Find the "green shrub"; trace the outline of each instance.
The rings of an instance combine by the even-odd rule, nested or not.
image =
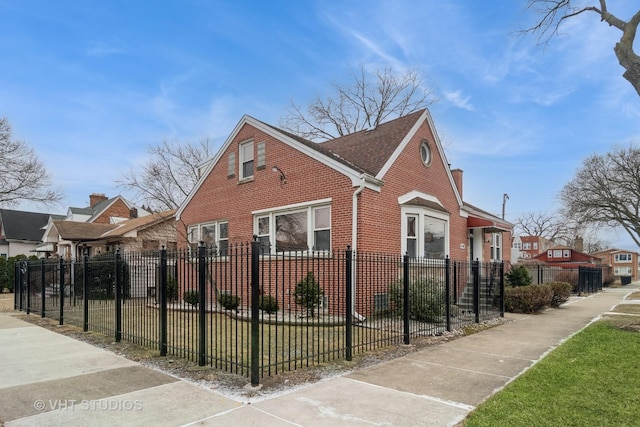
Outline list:
[[[167,302],[169,303],[176,302],[178,299],[179,290],[179,286],[177,281],[175,277],[168,277],[167,280]]]
[[[198,305],[199,301],[199,295],[198,291],[192,290],[188,290],[184,292],[183,297],[184,302],[185,302],[193,306],[194,306]]]
[[[433,323],[441,320],[445,313],[445,308],[446,296],[445,289],[443,284],[432,279],[423,279],[409,283],[409,317],[417,321]],[[395,307],[400,316],[404,316],[404,289],[403,280],[399,279],[390,286],[390,298]]]
[[[570,283],[562,282],[550,282],[546,284],[552,288],[553,294],[552,300],[550,305],[555,308],[559,307],[563,303],[567,302],[572,292],[572,286]]]
[[[229,310],[233,310],[237,311],[240,302],[240,298],[238,296],[230,294],[220,294],[218,298],[218,302],[222,305],[224,309]]]
[[[509,272],[507,273],[505,277],[507,284],[513,287],[522,286],[527,286],[532,284],[532,278],[528,270],[523,264],[518,266],[513,266]]]
[[[266,312],[266,313],[271,314],[277,312],[279,308],[277,301],[273,296],[269,295],[261,295],[259,301],[259,309]]]
[[[294,295],[296,304],[304,306],[310,313],[310,317],[314,317],[315,309],[320,303],[323,292],[318,281],[316,279],[313,272],[308,272],[305,278],[296,284]]]
[[[12,289],[13,283],[9,284],[9,275],[8,271],[9,265],[6,258],[0,256],[0,293],[5,291],[3,289]],[[14,268],[13,264],[11,264],[11,268]]]
[[[547,284],[542,284],[538,285],[518,286],[505,289],[505,310],[509,312],[522,313],[535,313],[550,305],[551,305],[554,294],[552,288]]]

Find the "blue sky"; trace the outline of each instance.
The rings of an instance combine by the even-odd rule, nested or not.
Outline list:
[[[134,1],[114,0],[74,1],[0,0],[0,114],[11,122],[15,139],[25,140],[36,150],[65,196],[64,205],[45,208],[22,205],[21,209],[65,212],[67,206],[86,206],[89,193],[98,192],[113,196],[124,192],[114,182],[124,171],[145,161],[147,146],[164,140],[196,141],[208,136],[219,148],[244,113],[277,126],[292,100],[303,105],[316,96],[327,94],[331,82],[349,82],[349,72],[362,64],[369,68],[415,69],[439,99],[430,109],[452,167],[465,170],[464,200],[500,215],[504,193],[509,193],[505,218],[513,220],[524,212],[554,212],[558,207],[557,194],[589,154],[606,152],[616,145],[640,141],[640,98],[623,77],[612,48],[621,33],[600,22],[596,14],[586,14],[566,22],[560,35],[545,47],[538,46],[534,37],[517,37],[516,30],[529,26],[537,17],[524,9],[526,1],[480,2],[476,0],[384,1],[214,1],[198,0]],[[605,240],[618,247],[638,250],[622,232],[606,231]],[[609,11],[627,20],[635,7],[619,0],[610,0]]]

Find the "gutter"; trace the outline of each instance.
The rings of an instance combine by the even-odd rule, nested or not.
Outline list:
[[[362,182],[353,194],[352,199],[352,249],[355,253],[357,249],[358,213],[358,199],[365,187],[365,177],[363,177]],[[353,296],[352,301],[352,307],[351,307],[353,315],[358,321],[364,321],[366,318],[355,311],[356,291],[356,270],[355,259],[353,260],[352,275],[352,287],[351,292]]]

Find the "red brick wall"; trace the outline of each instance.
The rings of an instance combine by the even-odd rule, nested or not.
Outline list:
[[[106,224],[110,223],[110,217],[116,217],[129,218],[130,210],[124,202],[120,198],[111,205],[98,217],[92,222],[97,223],[102,223]]]
[[[180,219],[186,225],[218,220],[229,220],[229,241],[250,241],[254,232],[252,211],[328,198],[332,198],[332,249],[341,250],[352,244],[351,238],[352,196],[355,190],[350,179],[293,148],[249,125],[244,125],[208,177],[183,211]],[[459,215],[460,209],[447,172],[448,167],[439,156],[433,135],[425,122],[383,178],[384,182],[380,193],[367,188],[359,195],[357,250],[393,253],[401,253],[401,214],[397,196],[416,190],[437,197],[449,212],[450,254],[453,259],[467,259],[467,234],[466,219]],[[254,140],[254,151],[258,142],[265,141],[266,167],[255,171],[253,180],[239,184],[237,172],[239,165],[238,144],[250,139]],[[420,145],[423,139],[429,140],[433,159],[428,167],[423,165],[420,154]],[[231,150],[236,153],[236,177],[227,178],[228,155]],[[271,171],[276,164],[288,178],[286,184],[281,184],[279,173]],[[184,232],[180,232],[179,241],[185,244]]]

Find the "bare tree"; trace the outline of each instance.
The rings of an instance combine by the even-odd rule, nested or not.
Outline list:
[[[606,0],[593,1],[598,5],[584,6],[582,2],[578,7],[576,1],[566,0],[528,0],[528,8],[539,14],[541,18],[535,26],[524,30],[525,33],[538,33],[540,41],[546,43],[557,33],[561,24],[566,20],[587,12],[595,13],[600,16],[600,20],[623,32],[620,39],[613,48],[620,64],[625,70],[623,77],[630,82],[640,96],[640,57],[634,51],[633,47],[637,29],[640,22],[640,9],[626,22],[608,11]]]
[[[564,205],[563,210],[578,224],[605,225],[616,227],[622,227],[631,237],[636,244],[640,247],[640,148],[631,146],[627,148],[617,147],[610,152],[603,155],[592,155],[584,160],[581,167],[571,181],[565,185],[560,194],[560,199]]]
[[[559,219],[557,214],[548,214],[540,212],[527,212],[518,217],[514,223],[517,232],[523,235],[530,236],[535,236],[542,237],[550,241],[555,241],[559,238],[567,235],[568,231],[563,222]]]
[[[0,118],[0,205],[14,206],[24,201],[34,202],[49,205],[59,202],[62,198],[60,191],[51,188],[52,183],[50,176],[32,148],[28,146],[25,142],[12,140],[10,124],[6,118]]]
[[[352,71],[352,85],[331,84],[334,92],[325,99],[318,97],[312,101],[304,108],[292,102],[290,109],[281,120],[280,127],[312,141],[324,141],[365,129],[372,128],[387,120],[402,116],[425,107],[436,101],[431,91],[425,87],[417,72],[411,69],[402,75],[396,75],[390,67],[370,73],[362,65],[358,70]]]
[[[514,221],[517,234],[528,236],[537,236],[542,237],[558,245],[565,245],[573,247],[577,247],[576,243],[578,238],[582,239],[582,246],[584,251],[588,253],[596,252],[602,250],[608,246],[608,243],[603,240],[599,234],[599,228],[597,224],[578,222],[567,216],[563,211],[551,213],[533,212],[524,213]]]
[[[178,208],[198,182],[198,166],[210,156],[209,138],[205,138],[196,144],[190,143],[182,144],[175,142],[164,141],[157,146],[150,146],[147,151],[150,157],[141,168],[131,167],[117,183],[122,187],[136,193],[140,200],[149,205],[152,210],[165,210]]]

